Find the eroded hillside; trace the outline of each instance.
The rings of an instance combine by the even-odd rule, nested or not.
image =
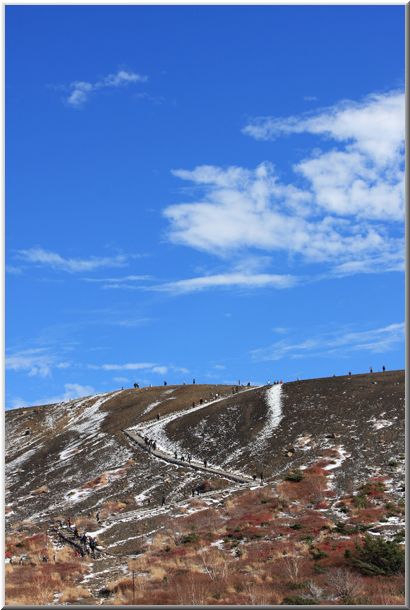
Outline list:
[[[125,390],[72,401],[67,403],[6,412],[6,518],[11,557],[46,557],[51,561],[64,548],[78,553],[82,546],[66,523],[75,524],[80,532],[98,539],[98,550],[81,558],[77,582],[85,590],[74,599],[92,600],[99,596],[109,573],[111,580],[128,572],[128,559],[146,554],[159,535],[186,528],[183,524],[197,513],[204,516],[211,511],[220,530],[227,531],[226,503],[245,494],[259,494],[263,490],[272,495],[278,489],[301,509],[305,500],[312,511],[312,484],[325,506],[320,509],[328,521],[347,520],[337,504],[344,498],[348,505],[364,485],[377,481],[383,486],[383,502],[398,507],[404,496],[404,372],[399,371],[377,374],[327,378],[252,388],[209,385],[187,385]],[[403,527],[402,510],[384,520],[380,510],[370,522],[374,535],[396,537]],[[323,477],[306,486],[311,490],[303,494],[303,480],[299,485],[299,499],[292,497],[296,488],[287,489],[283,479],[290,476],[290,481]],[[11,543],[38,535],[38,544],[16,547]],[[277,514],[276,523],[291,517]],[[52,600],[56,603],[62,598],[54,591]]]

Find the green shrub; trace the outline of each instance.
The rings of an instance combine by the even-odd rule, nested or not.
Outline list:
[[[390,575],[404,572],[405,566],[405,553],[403,548],[395,541],[390,541],[386,540],[381,537],[372,537],[367,535],[362,546],[356,543],[354,553],[350,560],[351,565],[358,569],[362,574],[370,576],[373,575]]]
[[[359,495],[354,496],[353,501],[355,507],[358,508],[367,508],[368,504],[367,496],[363,493],[357,494]]]
[[[296,523],[294,524],[289,526],[290,528],[295,530],[299,530],[303,528],[302,524],[298,523]]]
[[[312,548],[310,551],[311,554],[313,559],[316,561],[317,561],[328,556],[328,554],[327,553],[316,548]]]
[[[294,470],[296,471],[291,471],[286,474],[285,476],[285,480],[289,481],[298,482],[302,480],[303,478],[303,473],[299,470]]]
[[[197,534],[193,532],[189,533],[191,534],[186,535],[181,538],[181,543],[183,544],[187,544],[195,542],[197,542],[199,538]]]
[[[315,601],[310,598],[303,597],[303,596],[296,595],[292,595],[284,598],[282,602],[282,605],[307,605],[316,604],[319,603]]]

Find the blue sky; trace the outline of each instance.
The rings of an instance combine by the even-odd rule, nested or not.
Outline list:
[[[305,378],[404,366],[403,188],[404,146],[404,6],[6,6],[6,406],[11,407],[54,401],[140,384],[180,383],[195,378],[198,383],[264,383],[269,380]]]

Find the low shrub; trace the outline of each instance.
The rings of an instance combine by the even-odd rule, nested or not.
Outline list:
[[[284,598],[281,605],[306,605],[317,604],[318,602],[309,598],[297,595],[292,595]]]
[[[353,497],[353,503],[356,508],[367,508],[368,506],[368,501],[366,496],[365,493],[361,493]]]
[[[286,474],[284,478],[287,481],[298,482],[302,480],[303,479],[303,475],[302,471],[298,470],[294,470],[296,471],[291,471]]]
[[[395,541],[386,540],[381,537],[372,537],[367,535],[362,545],[356,543],[354,552],[350,560],[351,565],[363,574],[368,576],[377,575],[389,575],[403,573],[405,568],[405,553],[402,547]]]
[[[328,554],[325,552],[317,548],[312,548],[310,551],[311,554],[313,559],[316,561],[320,560],[320,559],[328,557]]]
[[[199,539],[198,535],[194,532],[192,532],[182,537],[180,541],[181,543],[182,544],[196,543]]]

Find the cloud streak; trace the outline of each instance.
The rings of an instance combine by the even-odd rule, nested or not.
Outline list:
[[[263,273],[253,275],[244,273],[239,273],[235,272],[197,277],[169,282],[153,287],[153,290],[162,291],[181,294],[182,293],[196,292],[216,288],[247,288],[251,289],[260,288],[274,288],[279,289],[288,288],[295,285],[297,281],[295,277],[288,275],[279,275]]]
[[[27,263],[50,268],[71,273],[77,273],[93,271],[97,269],[113,267],[121,267],[127,264],[127,256],[123,255],[118,255],[111,257],[91,257],[87,259],[71,258],[65,257],[60,254],[37,247],[33,248],[25,249],[17,251],[16,256],[18,259]]]
[[[124,70],[120,70],[115,73],[108,75],[95,82],[81,81],[74,81],[67,86],[69,93],[65,100],[66,104],[71,107],[77,109],[82,108],[89,99],[90,95],[95,93],[104,89],[109,89],[127,86],[131,84],[146,82],[149,77],[130,71]]]
[[[6,355],[6,369],[16,372],[25,372],[31,377],[39,376],[44,378],[52,376],[52,368],[65,369],[70,367],[70,363],[65,361],[58,361],[57,356],[49,352],[46,348],[41,347],[39,348],[32,348],[15,352]]]
[[[386,353],[404,341],[404,323],[394,323],[389,325],[375,329],[359,331],[340,330],[319,335],[299,341],[288,339],[278,341],[265,348],[256,349],[251,352],[252,358],[257,361],[276,361],[284,359],[296,359],[323,356],[341,356],[360,351],[374,353]]]

